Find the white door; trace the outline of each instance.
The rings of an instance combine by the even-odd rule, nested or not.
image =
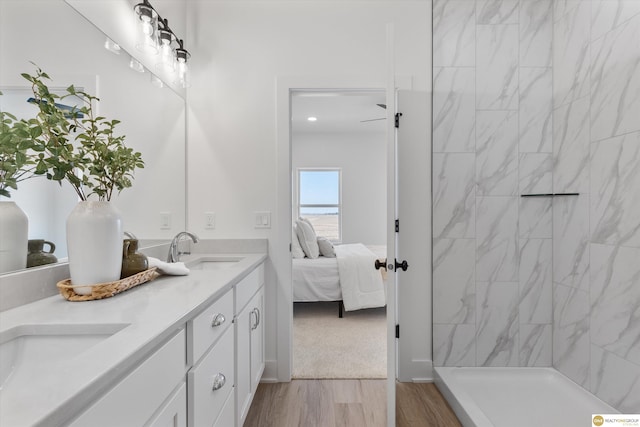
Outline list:
[[[431,104],[428,92],[398,90],[395,99],[396,108],[394,117],[388,117],[393,128],[390,132],[394,137],[389,139],[388,184],[388,234],[387,255],[388,277],[388,425],[395,425],[395,381],[419,381],[432,378],[431,341],[431,140],[430,136],[431,118]]]

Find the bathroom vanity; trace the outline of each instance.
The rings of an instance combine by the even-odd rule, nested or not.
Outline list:
[[[188,276],[164,276],[108,299],[82,302],[70,302],[57,295],[26,304],[0,313],[0,425],[81,426],[242,426],[264,369],[264,264],[266,253],[219,255],[195,254],[183,259],[192,270]]]

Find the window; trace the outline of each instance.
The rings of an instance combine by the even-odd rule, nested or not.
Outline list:
[[[341,173],[340,169],[298,169],[298,216],[308,219],[312,224],[318,236],[323,236],[334,242],[341,242]]]

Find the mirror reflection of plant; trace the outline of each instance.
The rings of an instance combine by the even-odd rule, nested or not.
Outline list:
[[[4,111],[0,111],[0,196],[11,198],[10,190],[16,191],[18,182],[32,177],[35,169],[35,162],[33,154],[34,143],[34,139],[39,136],[38,129],[30,129],[26,122],[19,120],[12,114]]]
[[[119,121],[95,115],[93,107],[98,98],[76,88],[72,85],[66,89],[66,94],[61,96],[51,92],[44,80],[52,79],[38,67],[34,76],[24,72],[22,76],[31,83],[34,96],[34,102],[40,110],[35,119],[28,120],[29,127],[40,128],[40,133],[35,140],[34,149],[38,154],[34,174],[45,175],[49,179],[60,183],[64,180],[70,183],[81,200],[88,200],[93,194],[100,200],[110,200],[113,194],[131,186],[135,169],[145,167],[141,154],[125,146],[125,136],[115,136],[114,130]],[[82,100],[84,105],[68,110],[62,108],[57,102],[69,97],[76,97]]]

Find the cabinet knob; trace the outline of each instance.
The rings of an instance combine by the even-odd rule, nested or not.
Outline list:
[[[213,319],[210,327],[216,327],[222,325],[226,320],[225,316],[221,313],[216,314]]]
[[[215,391],[220,389],[224,386],[226,382],[226,377],[221,373],[219,373],[214,376],[212,390]]]

